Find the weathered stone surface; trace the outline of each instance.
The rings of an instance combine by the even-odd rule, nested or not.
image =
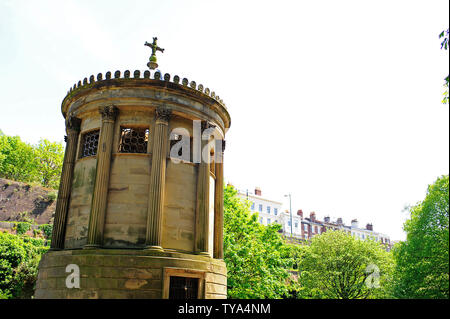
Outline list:
[[[226,273],[214,273],[209,270],[222,265],[221,269],[225,269],[225,264],[221,261],[189,254],[171,253],[161,253],[149,255],[143,255],[137,251],[111,249],[113,250],[88,250],[54,251],[45,254],[41,261],[35,295],[36,298],[95,298],[162,298],[164,286],[163,268],[167,267],[194,274],[200,271],[204,272],[205,298],[226,298]],[[66,287],[66,279],[65,266],[69,263],[77,264],[80,268],[80,289]]]

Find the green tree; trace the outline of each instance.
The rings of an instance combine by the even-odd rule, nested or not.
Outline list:
[[[35,149],[35,155],[38,162],[38,167],[40,174],[40,181],[42,185],[46,187],[57,188],[59,185],[60,176],[62,168],[64,155],[64,149],[61,143],[54,142],[50,142],[49,140],[44,139],[39,141],[39,142]]]
[[[23,182],[37,182],[46,187],[58,188],[64,155],[64,149],[61,143],[53,142],[43,139],[35,147],[24,142],[17,136],[13,137],[5,135],[0,135],[0,177]]]
[[[313,237],[310,246],[305,249],[299,265],[300,271],[299,281],[301,287],[299,293],[299,298],[337,299],[386,298],[389,291],[393,262],[390,253],[384,250],[379,243],[371,240],[360,240],[342,231],[330,231]]]
[[[39,173],[38,170],[38,163],[36,159],[34,150],[32,146],[24,142],[17,136],[13,137],[5,135],[0,135],[0,176],[9,179],[26,182],[30,182],[35,181]]]
[[[397,298],[449,298],[449,175],[437,179],[435,183],[429,186],[425,200],[410,208],[410,219],[405,222],[404,229],[408,235],[405,242],[400,243],[394,247],[394,256],[396,261],[395,278],[393,293]]]
[[[250,214],[249,204],[238,197],[236,189],[231,186],[227,186],[224,191],[224,259],[227,265],[228,281],[228,298],[280,298],[288,296],[293,288],[288,270],[292,268],[293,260],[290,253],[290,246],[286,244],[278,231],[281,226],[277,224],[266,226],[260,224],[257,220],[258,214]]]

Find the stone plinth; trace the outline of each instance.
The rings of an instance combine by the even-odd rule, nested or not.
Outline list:
[[[35,298],[65,299],[70,298],[82,299],[113,298],[128,299],[135,298],[144,299],[167,298],[169,275],[174,273],[180,276],[187,275],[199,278],[199,298],[213,299],[226,298],[226,270],[225,263],[221,260],[196,255],[171,252],[154,252],[113,249],[90,249],[84,250],[51,251],[44,255],[41,261],[36,289]],[[80,288],[66,288],[66,278],[71,273],[66,273],[66,267],[70,264],[75,264],[79,266],[80,272]]]

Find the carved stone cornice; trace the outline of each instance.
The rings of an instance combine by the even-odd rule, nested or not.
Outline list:
[[[159,106],[156,110],[156,120],[161,120],[167,122],[169,121],[172,114],[172,113],[171,109],[160,107]]]
[[[81,119],[75,117],[71,115],[69,117],[68,115],[66,122],[66,126],[67,130],[71,130],[79,132],[80,131],[81,123]]]
[[[112,105],[107,105],[109,106],[104,106],[99,108],[99,111],[102,117],[102,120],[105,121],[114,121],[116,118],[119,112],[118,108],[116,106]]]

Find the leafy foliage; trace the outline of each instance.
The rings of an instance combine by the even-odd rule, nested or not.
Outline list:
[[[25,182],[37,182],[41,184],[45,187],[57,188],[59,185],[59,180],[62,168],[64,153],[63,147],[60,143],[52,142],[43,138],[35,147],[24,142],[17,136],[13,137],[0,134],[0,177]]]
[[[396,262],[394,290],[394,295],[399,298],[449,298],[449,175],[437,179],[435,183],[429,186],[427,194],[423,201],[410,208],[411,218],[404,223],[404,229],[407,234],[407,241],[394,246],[394,255]]]
[[[56,143],[43,139],[39,143],[35,148],[35,156],[39,162],[38,166],[42,185],[53,188],[57,188],[59,184],[59,181],[63,163],[64,152],[64,148],[60,143]]]
[[[228,298],[280,298],[288,296],[293,287],[288,271],[293,265],[291,254],[292,247],[286,244],[278,232],[281,226],[277,224],[266,226],[259,224],[257,220],[257,214],[250,214],[249,205],[237,196],[237,191],[231,186],[227,186],[224,191],[224,259],[227,265],[228,279]]]
[[[51,224],[43,224],[39,226],[39,229],[43,232],[46,237],[46,238],[50,240],[51,238],[52,233],[53,229],[53,225]]]
[[[34,287],[37,275],[37,269],[41,254],[45,252],[48,248],[42,247],[42,241],[22,238],[5,232],[0,234],[0,298],[32,298]]]
[[[0,176],[9,179],[26,182],[31,182],[37,180],[39,175],[38,170],[38,164],[34,152],[33,147],[22,141],[19,136],[12,137],[5,135],[0,135]]]
[[[379,243],[371,240],[360,240],[342,231],[330,231],[313,237],[310,246],[305,248],[299,264],[301,273],[299,279],[301,287],[299,293],[299,298],[353,299],[366,298],[385,298],[388,294],[393,265],[391,255],[382,248]]]
[[[55,191],[56,192],[52,192],[48,193],[47,197],[48,201],[52,201],[52,202],[56,200],[57,198],[57,194],[59,194]]]
[[[16,228],[16,232],[18,235],[22,235],[26,233],[31,227],[31,224],[27,222],[17,222],[15,228]]]

